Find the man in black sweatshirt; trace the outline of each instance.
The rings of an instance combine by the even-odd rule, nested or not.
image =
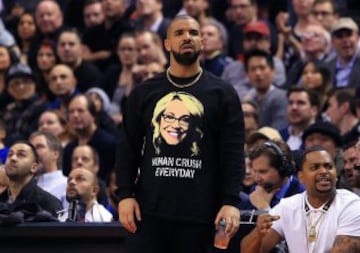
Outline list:
[[[120,222],[131,233],[126,241],[129,252],[151,252],[205,253],[213,241],[213,235],[221,220],[226,220],[226,232],[230,238],[235,234],[239,226],[240,211],[235,207],[239,202],[240,185],[244,175],[244,129],[243,116],[239,99],[232,86],[202,69],[199,62],[199,56],[202,46],[199,24],[190,16],[176,16],[169,26],[164,48],[170,53],[170,66],[165,73],[157,76],[136,87],[128,98],[117,158],[117,176]]]

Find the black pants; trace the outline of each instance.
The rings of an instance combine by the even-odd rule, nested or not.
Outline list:
[[[214,225],[205,225],[186,222],[171,221],[145,216],[143,216],[141,222],[137,226],[138,228],[136,234],[127,234],[125,241],[126,248],[128,253],[207,253],[212,246],[214,233]]]

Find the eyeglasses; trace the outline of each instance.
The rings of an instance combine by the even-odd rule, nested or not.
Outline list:
[[[311,39],[318,38],[322,35],[321,34],[317,32],[306,32],[302,33],[300,37],[302,41],[305,40]]]
[[[320,11],[313,11],[312,13],[315,17],[320,16],[326,17],[334,14],[332,12]]]
[[[188,115],[184,115],[178,118],[170,114],[167,114],[163,113],[162,116],[165,122],[173,124],[172,123],[176,122],[174,121],[178,121],[180,126],[187,127],[189,126],[190,122],[190,116]]]

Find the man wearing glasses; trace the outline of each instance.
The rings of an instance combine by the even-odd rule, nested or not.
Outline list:
[[[313,5],[313,15],[318,22],[327,30],[330,32],[333,26],[338,20],[338,14],[337,7],[334,1],[332,0],[316,0]]]

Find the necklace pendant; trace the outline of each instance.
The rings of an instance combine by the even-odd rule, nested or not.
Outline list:
[[[315,242],[317,238],[316,232],[314,227],[311,227],[309,233],[308,238],[309,242]]]

